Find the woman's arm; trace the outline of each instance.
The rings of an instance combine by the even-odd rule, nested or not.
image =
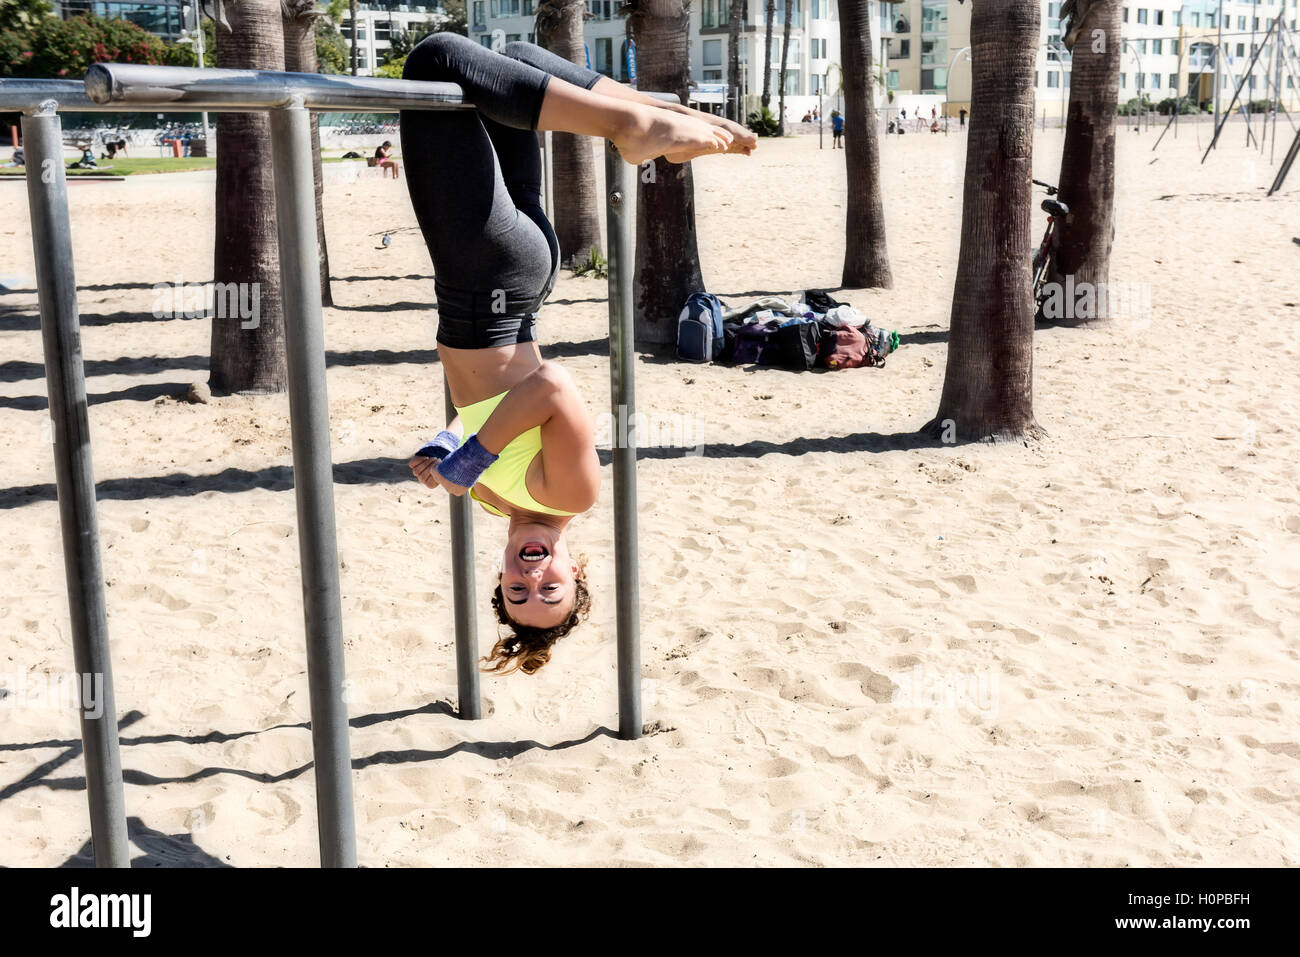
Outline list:
[[[541,470],[541,487],[534,490],[553,507],[582,512],[594,503],[599,487],[599,462],[595,452],[593,426],[581,397],[570,376],[557,364],[544,361],[540,367],[516,383],[493,411],[477,433],[478,441],[485,451],[497,456],[515,438],[532,428],[539,427],[542,435]],[[465,487],[450,484],[443,476],[429,478],[456,495],[465,494]]]

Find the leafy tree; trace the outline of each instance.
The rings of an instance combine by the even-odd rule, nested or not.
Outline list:
[[[418,43],[431,33],[438,32],[438,25],[431,18],[420,24],[414,24],[391,35],[389,48],[382,53],[382,62],[386,64],[396,60],[403,60],[414,48]]]
[[[401,79],[403,76],[404,67],[406,60],[406,55],[396,59],[388,59],[373,72],[375,76],[383,78],[390,78]]]
[[[330,74],[342,74],[348,69],[348,46],[336,24],[328,16],[318,18],[315,25],[315,33],[318,67],[318,72]]]
[[[432,32],[452,32],[464,35],[468,35],[467,5],[465,0],[447,0],[442,6],[442,18]]]
[[[185,40],[166,46],[164,62],[168,65],[191,67],[199,66],[196,51],[193,44]],[[216,67],[216,41],[215,26],[212,20],[207,18],[201,20],[204,42],[204,67]]]
[[[109,61],[154,64],[167,62],[167,48],[161,40],[135,24],[120,20],[109,20],[90,15],[65,20],[50,17],[29,28],[0,31],[0,76],[80,77],[92,63]],[[5,16],[16,16],[15,12],[5,7]]]
[[[0,0],[0,31],[17,30],[29,31],[53,14],[53,4],[48,0]]]

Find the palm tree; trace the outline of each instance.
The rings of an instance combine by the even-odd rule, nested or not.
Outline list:
[[[730,0],[729,22],[728,83],[736,98],[730,117],[734,122],[745,123],[744,106],[742,101],[739,59],[742,29],[747,9],[747,0]]]
[[[1040,24],[1039,0],[976,0],[971,16],[972,116],[969,126],[959,258],[952,306],[945,378],[937,416],[924,429],[943,440],[1015,440],[1037,432],[1032,405],[1033,314],[1030,239],[1034,71]]]
[[[840,0],[842,67],[841,74],[844,93],[845,133],[844,140],[847,177],[846,244],[841,285],[853,288],[891,288],[892,280],[886,244],[883,208],[880,191],[879,140],[872,77],[872,44],[869,0]]]
[[[1061,9],[1064,44],[1071,54],[1071,81],[1063,157],[1059,177],[1059,200],[1069,207],[1069,216],[1057,226],[1057,237],[1048,276],[1051,281],[1064,283],[1067,276],[1073,276],[1075,289],[1089,283],[1098,297],[1107,282],[1112,241],[1115,186],[1115,124],[1119,89],[1121,0],[1066,0]]]
[[[765,12],[766,16],[765,37],[763,61],[761,65],[763,77],[763,84],[761,98],[761,104],[763,108],[769,108],[771,96],[770,85],[770,71],[771,53],[773,38],[773,27],[775,18],[776,4],[775,0],[767,0]]]
[[[316,8],[315,0],[281,0],[283,22],[285,69],[291,72],[315,73],[318,69],[315,29],[317,19],[325,14]],[[328,256],[324,226],[323,203],[323,185],[318,117],[313,113],[310,120],[312,142],[318,252],[322,306],[333,306],[329,274]]]
[[[670,164],[660,156],[651,166],[638,169],[638,214],[636,226],[636,263],[633,276],[635,303],[634,325],[636,345],[653,346],[676,341],[676,316],[689,293],[704,288],[698,257],[692,169],[690,164]],[[685,104],[688,97],[688,0],[630,0],[629,20],[638,55],[638,86],[645,90],[676,93]]]
[[[270,119],[265,113],[223,113],[218,115],[215,243],[213,277],[216,284],[236,284],[251,304],[253,289],[258,293],[256,322],[238,315],[212,318],[211,337],[210,386],[214,393],[268,393],[285,391],[286,375],[272,166],[265,159],[270,136]],[[284,70],[285,52],[280,6],[277,0],[244,0],[221,4],[215,11],[218,67],[236,69]]]
[[[785,135],[785,90],[791,29],[793,16],[793,0],[784,0],[784,30],[779,71],[778,89],[778,121],[777,134],[781,136]]]
[[[358,72],[359,59],[358,52],[358,0],[349,0],[350,28],[350,65],[351,75],[356,76]]]
[[[552,133],[552,186],[555,195],[552,204],[553,225],[559,242],[561,262],[568,265],[587,259],[592,248],[601,249],[600,218],[597,198],[595,164],[591,138],[557,131]],[[583,23],[587,16],[585,0],[541,0],[537,9],[535,25],[539,45],[574,63],[586,64]],[[638,67],[640,71],[641,52],[638,48]]]

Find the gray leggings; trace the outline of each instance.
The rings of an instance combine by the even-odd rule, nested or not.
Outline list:
[[[559,270],[559,242],[540,205],[542,174],[536,128],[546,88],[553,75],[589,90],[602,76],[530,43],[510,42],[498,53],[460,34],[436,33],[421,41],[407,57],[403,79],[460,83],[465,98],[476,110],[403,111],[400,116],[401,141],[411,202],[433,262],[439,319],[437,341],[453,348],[485,348],[535,340],[536,313],[554,286]]]

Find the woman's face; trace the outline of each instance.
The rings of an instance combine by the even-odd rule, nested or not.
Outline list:
[[[578,564],[570,557],[563,531],[544,525],[520,524],[512,528],[508,538],[503,559],[500,584],[507,614],[516,623],[530,627],[547,628],[559,625],[572,613],[576,597],[576,583],[581,574]]]

